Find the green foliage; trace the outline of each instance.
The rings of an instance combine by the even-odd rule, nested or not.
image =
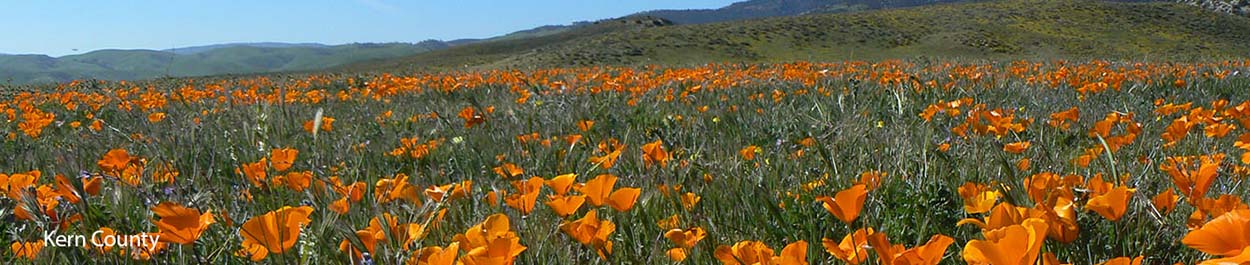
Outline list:
[[[246,74],[272,72],[307,71],[366,60],[406,56],[439,48],[429,44],[411,44],[392,43],[388,44],[352,44],[320,47],[315,46],[271,47],[233,46],[192,53],[185,53],[172,51],[132,50],[104,50],[55,58],[39,55],[0,55],[0,83],[17,84],[64,82],[77,79],[130,80],[164,77],[180,77],[231,74]]]

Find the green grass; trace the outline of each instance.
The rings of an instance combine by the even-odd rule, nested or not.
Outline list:
[[[43,56],[11,55],[0,55],[0,81],[9,84],[30,84],[64,82],[85,79],[116,80],[139,80],[166,77],[176,77],[306,71],[320,69],[362,61],[407,56],[436,49],[425,44],[351,44],[322,47],[287,47],[275,48],[242,46],[223,48],[191,54],[176,55],[171,52],[144,50],[104,50],[55,58]]]
[[[79,205],[62,205],[61,214],[83,213],[85,218],[64,233],[89,233],[102,226],[129,233],[155,230],[148,207],[167,200],[233,218],[233,226],[219,218],[193,246],[173,246],[156,258],[165,263],[240,263],[246,259],[230,255],[240,248],[239,223],[282,206],[307,204],[316,209],[293,254],[275,255],[266,262],[316,264],[348,262],[348,256],[336,248],[381,213],[395,214],[401,223],[420,222],[435,209],[448,209],[445,221],[418,244],[445,247],[454,236],[494,213],[506,213],[527,249],[516,261],[521,264],[588,263],[665,264],[664,250],[673,247],[656,221],[677,214],[683,227],[701,226],[710,234],[694,250],[689,263],[715,263],[713,249],[744,240],[759,240],[779,251],[784,244],[800,240],[809,242],[808,258],[815,264],[836,263],[820,246],[821,238],[839,238],[856,228],[871,227],[888,234],[893,242],[912,246],[937,233],[957,239],[946,253],[947,263],[958,263],[965,242],[982,237],[978,228],[954,225],[959,219],[980,217],[963,213],[957,187],[966,182],[1000,182],[1017,190],[1004,198],[1030,206],[1020,187],[1023,176],[1044,172],[1085,176],[1111,172],[1103,157],[1086,169],[1068,162],[1098,141],[1085,135],[1094,122],[1109,112],[1133,112],[1145,128],[1139,140],[1114,154],[1119,172],[1129,172],[1128,185],[1138,188],[1125,218],[1116,223],[1079,209],[1080,238],[1072,244],[1047,243],[1046,248],[1068,263],[1091,264],[1118,256],[1148,255],[1148,263],[1190,262],[1206,258],[1178,241],[1188,231],[1183,220],[1193,208],[1185,205],[1158,223],[1147,214],[1150,197],[1172,184],[1156,165],[1166,156],[1224,153],[1239,155],[1229,139],[1208,139],[1196,131],[1176,147],[1160,148],[1160,134],[1171,118],[1155,119],[1155,98],[1207,107],[1212,100],[1228,98],[1233,106],[1250,99],[1243,92],[1250,83],[1243,75],[1220,79],[1191,77],[1187,88],[1173,88],[1170,74],[1152,75],[1153,84],[1126,81],[1123,92],[1093,93],[1081,101],[1072,87],[1049,88],[1006,75],[1006,63],[968,61],[956,65],[991,65],[996,83],[972,81],[944,66],[942,61],[905,61],[896,69],[923,81],[958,82],[952,90],[885,86],[862,74],[835,74],[849,70],[872,72],[888,69],[889,62],[876,69],[868,63],[790,65],[808,76],[828,68],[836,73],[807,82],[781,77],[776,65],[716,66],[730,72],[758,66],[746,83],[727,85],[734,75],[712,74],[662,83],[647,91],[589,94],[575,90],[606,84],[605,78],[571,84],[566,94],[548,82],[577,80],[574,73],[618,77],[629,74],[654,78],[668,69],[595,68],[551,76],[522,72],[529,85],[498,82],[446,92],[434,90],[395,94],[378,101],[360,96],[363,81],[380,84],[368,77],[333,76],[298,90],[284,78],[258,89],[263,95],[323,90],[330,97],[322,103],[233,102],[231,92],[248,90],[251,79],[199,80],[194,87],[222,83],[225,102],[212,97],[195,103],[172,100],[158,110],[170,116],[165,121],[149,124],[146,111],[123,111],[113,102],[98,110],[67,110],[53,101],[37,103],[38,108],[55,113],[57,122],[83,121],[85,126],[51,125],[35,140],[17,131],[16,121],[0,123],[0,135],[14,133],[16,138],[0,142],[0,153],[10,154],[0,172],[13,173],[41,169],[46,184],[54,174],[100,173],[96,163],[109,149],[122,148],[154,164],[168,160],[181,172],[175,183],[132,186],[107,180],[103,192]],[[626,213],[599,207],[601,216],[616,223],[614,252],[606,262],[556,229],[562,220],[540,203],[528,217],[513,209],[488,206],[484,195],[491,190],[516,190],[492,171],[499,155],[525,169],[525,177],[577,173],[579,183],[604,173],[621,177],[617,185],[644,189],[636,207]],[[233,169],[258,160],[280,146],[301,151],[292,170],[309,170],[322,181],[336,175],[346,182],[363,181],[372,191],[345,216],[326,209],[337,194],[254,187]],[[949,134],[956,121],[941,114],[930,123],[918,116],[929,104],[970,97],[992,109],[1014,110],[1018,119],[1036,119],[1025,131],[1003,137],[979,136],[963,139]],[[443,204],[374,203],[373,184],[400,172],[412,176],[410,184],[421,187],[473,180],[472,197]],[[871,192],[861,217],[851,226],[841,223],[812,200],[847,188],[864,171],[888,172],[880,188]],[[127,262],[129,258],[74,249],[46,248],[35,263]],[[45,221],[16,221],[4,211],[5,242],[36,240],[54,225]],[[587,162],[598,142],[614,137],[628,146],[617,165],[607,170]],[[422,160],[384,155],[406,138],[446,141]],[[640,146],[660,139],[675,158],[667,167],[644,166]],[[1248,191],[1231,168],[1223,167],[1211,194],[1231,194],[1244,200]],[[676,198],[663,196],[655,189],[659,184],[678,185],[703,197],[694,209],[682,209]],[[1049,114],[1079,105],[1082,119],[1066,132],[1044,124]],[[518,142],[515,136],[533,133],[545,138],[582,133],[582,144],[568,146]],[[467,129],[456,113],[467,106],[496,108],[483,125]],[[333,131],[311,135],[300,127],[319,111],[336,119]],[[382,264],[398,263],[410,254],[385,243],[373,256]],[[190,81],[164,80],[141,84],[156,93],[171,93]],[[1001,143],[1028,140],[1035,145],[1022,156],[1002,153]],[[764,149],[754,161],[743,161],[737,150],[752,144]],[[511,85],[536,92],[525,103],[517,103]],[[88,112],[105,121],[104,131],[86,129]],[[1020,156],[1033,159],[1033,169],[1021,171],[1011,166]],[[582,119],[597,121],[591,131],[580,132],[574,124]],[[1212,65],[1196,68],[1200,72],[1246,70]],[[442,118],[410,121],[406,118],[434,112]],[[794,142],[811,136],[817,145],[805,149]],[[823,178],[826,184],[809,191],[800,186]],[[948,153],[935,150],[944,141],[955,145]],[[14,199],[0,199],[3,210],[16,206]],[[246,189],[255,199],[248,204],[238,197]],[[334,99],[341,90],[353,94],[353,100]],[[392,110],[393,118],[377,121],[377,115]],[[698,85],[706,86],[702,91],[678,96]],[[115,90],[82,90],[116,96]],[[807,154],[793,159],[790,154],[802,148]],[[490,72],[488,78],[509,75],[504,72]],[[6,254],[6,263],[22,262]],[[647,87],[622,79],[630,87]],[[774,102],[773,93],[785,93]]]

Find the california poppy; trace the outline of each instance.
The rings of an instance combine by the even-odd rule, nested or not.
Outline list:
[[[43,240],[35,240],[37,241],[25,242],[13,242],[10,247],[11,251],[15,257],[23,258],[29,260],[34,260],[38,255],[44,247],[45,243]]]
[[[1131,195],[1136,190],[1121,186],[1112,189],[1105,194],[1099,195],[1092,198],[1086,203],[1086,209],[1094,211],[1111,221],[1117,221],[1125,214],[1128,204],[1132,198]]]
[[[868,260],[868,254],[867,249],[869,246],[869,237],[876,233],[871,227],[864,229],[859,229],[845,236],[839,241],[828,238],[822,238],[822,245],[826,251],[838,259],[850,264],[859,264]]]
[[[612,254],[612,241],[607,237],[614,232],[616,227],[611,221],[598,219],[596,211],[590,210],[584,217],[575,221],[564,223],[560,225],[560,230],[567,234],[582,244],[590,246],[594,248],[600,257],[606,259],[606,255]]]
[[[1029,218],[1020,224],[1008,226],[1001,229],[985,232],[985,240],[971,240],[965,245],[962,255],[965,261],[971,264],[1034,264],[1037,259],[1046,236],[1045,232],[1048,228],[1046,223],[1043,219]]]
[[[295,160],[298,153],[298,150],[290,148],[283,148],[279,149],[272,149],[270,157],[271,165],[274,170],[281,172],[286,170],[291,167]]]
[[[1178,201],[1178,197],[1174,194],[1173,189],[1167,188],[1165,191],[1158,194],[1152,198],[1152,204],[1160,213],[1165,215],[1170,213],[1173,209],[1174,210]]]
[[[1006,144],[1004,145],[1003,150],[1006,152],[1014,154],[1020,154],[1027,150],[1031,146],[1030,142],[1026,141],[1020,141],[1022,142],[1017,142]]]
[[[125,149],[113,149],[106,153],[101,160],[98,161],[98,165],[102,171],[112,174],[117,174],[114,172],[119,172],[126,168],[131,161],[131,157]]]
[[[692,192],[688,192],[680,196],[680,200],[683,207],[687,210],[691,210],[702,198],[696,194]]]
[[[642,189],[636,188],[622,188],[614,191],[610,194],[607,202],[610,207],[618,211],[622,212],[630,210],[633,206],[640,195]]]
[[[160,241],[186,245],[193,244],[209,226],[215,222],[211,211],[207,211],[202,213],[197,209],[190,208],[171,202],[166,201],[159,204],[151,209],[154,214],[160,217],[159,221],[154,219],[153,223],[160,229]]]
[[[339,245],[339,251],[350,254],[353,260],[362,260],[364,252],[375,253],[376,246],[379,239],[375,237],[375,234],[369,231],[363,230],[357,230],[354,234],[364,247],[363,251],[354,247],[348,239],[342,240]]]
[[[167,115],[163,112],[156,112],[148,115],[148,121],[151,123],[157,123],[164,120],[166,116]]]
[[[656,140],[656,141],[643,145],[641,148],[644,154],[643,156],[644,164],[649,167],[654,164],[658,164],[662,167],[666,167],[668,162],[671,158],[670,154],[664,149],[662,140]]]
[[[685,248],[687,249],[692,248],[707,235],[705,230],[700,227],[694,227],[685,230],[679,229],[671,229],[664,234],[664,237],[668,239],[680,248]]]
[[[267,158],[262,158],[259,162],[244,164],[241,169],[242,173],[254,186],[259,187],[265,187],[265,183],[267,180]]]
[[[485,221],[470,228],[464,234],[459,234],[454,237],[460,247],[466,249],[467,253],[461,257],[461,261],[468,265],[483,264],[511,264],[517,255],[527,248],[519,243],[519,238],[514,232],[510,231],[510,226],[507,216],[502,214],[495,214],[487,217]]]
[[[1229,257],[1244,254],[1244,249],[1250,246],[1250,210],[1236,210],[1224,214],[1208,222],[1198,229],[1190,231],[1181,241],[1185,245],[1208,254]]]
[[[965,212],[972,214],[988,212],[993,207],[1000,196],[999,192],[989,189],[986,185],[969,182],[958,188],[958,193],[963,199]]]
[[[582,120],[576,123],[579,130],[584,132],[588,131],[592,128],[595,123],[593,120]]]
[[[724,264],[761,264],[770,262],[773,257],[774,251],[764,243],[757,241],[742,241],[730,246],[721,246],[717,247],[714,253],[714,257],[719,260]]]
[[[573,186],[576,180],[576,175],[571,173],[557,176],[545,181],[545,184],[551,188],[553,192],[557,195],[565,195]]]
[[[465,128],[471,128],[475,126],[484,122],[485,118],[480,114],[472,107],[464,107],[457,115],[465,121]]]
[[[908,249],[901,245],[892,245],[884,233],[876,233],[869,236],[869,244],[877,253],[881,263],[885,265],[902,264],[916,265],[925,264],[935,265],[940,262],[946,250],[955,240],[945,235],[934,235],[923,245]]]
[[[583,195],[564,196],[558,195],[551,195],[545,204],[552,208],[553,211],[558,215],[562,217],[566,217],[577,211],[585,201],[585,196]]]
[[[587,196],[586,198],[591,205],[598,206],[602,206],[608,200],[617,180],[616,176],[609,174],[601,174],[588,181],[581,187],[579,191]]]
[[[1138,265],[1142,264],[1144,256],[1138,256],[1134,258],[1124,257],[1119,257],[1108,260],[1098,264],[1101,265]]]
[[[865,185],[859,184],[839,192],[832,198],[825,196],[817,197],[816,200],[822,202],[826,210],[845,223],[850,224],[857,218],[861,211],[866,198],[867,192]]]
[[[515,181],[514,184],[520,192],[506,197],[505,198],[505,203],[513,208],[518,209],[524,215],[529,215],[534,207],[543,183],[543,179],[540,177],[533,177],[525,181]]]
[[[770,263],[780,265],[808,265],[807,256],[808,244],[805,240],[800,240],[789,244],[784,247],[783,248],[779,256],[770,258]]]
[[[451,242],[446,248],[435,246],[426,247],[417,252],[420,253],[412,257],[417,258],[419,259],[414,263],[421,265],[454,265],[459,251],[459,242]],[[410,262],[410,264],[415,262]]]
[[[620,143],[615,139],[610,139],[606,141],[601,141],[597,146],[597,150],[604,154],[600,156],[590,156],[588,160],[590,163],[595,164],[600,168],[607,169],[612,168],[621,155],[626,146]]]
[[[309,217],[314,208],[307,206],[292,207],[288,206],[253,218],[244,223],[239,233],[243,238],[242,251],[249,255],[252,261],[261,261],[271,254],[282,254],[294,246],[300,235],[300,228],[311,221]]]
[[[745,160],[749,161],[754,159],[756,154],[756,153],[760,151],[759,147],[754,145],[750,145],[739,150],[739,153],[741,157]]]
[[[512,163],[503,163],[503,164],[494,168],[493,171],[497,174],[506,179],[509,178],[517,177],[523,174],[524,170],[520,167]]]

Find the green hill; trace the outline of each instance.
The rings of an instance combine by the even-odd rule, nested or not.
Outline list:
[[[351,65],[350,70],[400,71],[427,68],[457,68],[532,67],[616,64],[691,64],[711,62],[765,62],[799,60],[873,59],[924,56],[983,58],[1076,58],[1173,59],[1250,57],[1250,19],[1208,11],[1188,5],[1161,2],[1139,3],[1093,1],[1058,1],[1011,0],[1003,1],[928,5],[918,7],[837,14],[821,14],[692,25],[622,28],[594,31],[578,30],[529,39],[463,45],[404,58]]]
[[[171,76],[175,77],[314,70],[366,60],[401,57],[447,47],[438,43],[421,43],[415,44],[390,43],[386,44],[351,44],[332,46],[300,45],[282,46],[270,45],[255,46],[237,45],[203,48],[193,53],[145,50],[103,50],[56,58],[40,55],[0,55],[0,83],[24,84],[50,82],[63,82],[76,79],[132,80]]]

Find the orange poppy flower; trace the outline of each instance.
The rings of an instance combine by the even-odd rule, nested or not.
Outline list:
[[[419,265],[454,265],[459,251],[459,242],[452,242],[445,248],[434,246],[422,248],[413,258],[418,258],[415,263]],[[411,264],[415,262],[408,262]]]
[[[453,188],[452,188],[448,199],[453,200],[461,198],[465,198],[471,195],[473,182],[472,180],[465,180],[460,183]]]
[[[114,174],[123,170],[130,164],[132,158],[125,149],[113,149],[106,153],[101,160],[99,160],[97,164],[101,169],[103,171],[107,173]]]
[[[876,233],[869,236],[869,244],[877,253],[881,263],[886,265],[901,264],[913,264],[917,265],[924,264],[935,265],[939,263],[944,255],[946,250],[955,240],[945,235],[935,235],[931,237],[929,241],[922,245],[909,249],[904,249],[904,245],[891,245],[885,233]]]
[[[250,256],[252,261],[261,261],[271,254],[282,254],[294,246],[300,235],[300,228],[310,222],[309,216],[314,209],[308,206],[292,207],[287,206],[277,210],[269,212],[260,216],[256,216],[244,223],[238,233],[243,237],[242,252]]]
[[[1236,210],[1224,214],[1208,222],[1198,229],[1190,231],[1182,240],[1183,244],[1207,254],[1228,257],[1238,256],[1246,253],[1245,249],[1250,247],[1250,210]]]
[[[679,247],[687,249],[692,248],[707,235],[705,230],[699,226],[684,230],[680,229],[671,229],[664,234],[664,237],[668,239]]]
[[[758,241],[742,241],[730,246],[721,246],[717,247],[714,253],[714,257],[719,260],[724,264],[760,264],[769,263],[773,257],[774,250],[763,243]]]
[[[333,211],[341,215],[346,214],[350,209],[350,205],[348,202],[348,196],[344,196],[339,199],[332,202],[328,208]]]
[[[1124,257],[1119,257],[1108,260],[1098,264],[1101,265],[1141,265],[1144,258],[1143,256],[1138,256],[1134,258]]]
[[[594,206],[602,206],[609,198],[609,196],[614,187],[617,180],[616,176],[609,174],[602,174],[597,176],[593,179],[587,182],[581,187],[579,191],[587,196],[587,200]]]
[[[512,163],[504,163],[501,165],[493,168],[493,171],[497,174],[506,179],[520,176],[520,175],[524,174],[524,170],[520,167]]]
[[[150,123],[157,123],[164,120],[166,118],[166,114],[163,112],[156,112],[148,115],[148,119]]]
[[[1031,145],[1029,141],[1020,141],[1022,142],[1017,142],[1006,144],[1004,145],[1003,150],[1006,152],[1014,154],[1020,154],[1027,150]]]
[[[290,168],[294,162],[298,153],[298,150],[290,148],[283,148],[279,149],[272,149],[270,157],[271,165],[274,170],[281,172],[286,170]]]
[[[800,240],[789,244],[784,247],[783,248],[779,256],[771,257],[769,261],[771,264],[784,265],[808,265],[807,256],[808,244],[805,240]]]
[[[161,236],[160,239],[163,242],[175,243],[185,245],[193,244],[209,226],[215,222],[211,211],[201,213],[199,210],[185,207],[175,203],[166,201],[159,204],[151,209],[154,214],[160,217],[160,220],[154,220],[153,223],[159,228]]]
[[[585,202],[585,195],[566,196],[558,195],[549,196],[548,201],[544,203],[553,209],[553,211],[558,215],[562,217],[566,217],[577,211]]]
[[[22,201],[22,194],[27,191],[37,183],[41,175],[41,172],[37,170],[33,170],[26,173],[17,173],[7,176],[7,187],[7,196],[13,200]],[[21,209],[23,207],[16,207],[17,209]]]
[[[1213,265],[1236,264],[1246,264],[1250,263],[1250,246],[1241,251],[1241,254],[1235,256],[1217,259],[1206,260],[1200,263],[1200,265]]]
[[[998,191],[990,190],[986,185],[969,182],[958,188],[958,192],[963,199],[965,213],[974,214],[988,212],[995,204],[997,200],[1001,195]]]
[[[477,113],[475,109],[471,107],[464,107],[457,115],[465,121],[465,128],[471,128],[479,124],[484,123],[485,119],[481,114]]]
[[[691,210],[701,199],[701,197],[692,192],[688,192],[680,196],[681,203],[684,209]]]
[[[36,240],[38,241],[24,242],[13,242],[10,247],[11,251],[15,257],[23,258],[29,260],[34,260],[42,250],[44,248],[45,242],[42,240]]]
[[[552,189],[554,194],[564,196],[572,187],[576,180],[576,174],[564,174],[552,178],[552,179],[545,181],[545,184]]]
[[[297,192],[302,192],[311,185],[312,177],[312,171],[305,171],[299,172],[293,171],[287,173],[285,176],[275,177],[274,184],[283,185]]]
[[[615,224],[607,220],[602,220],[597,217],[597,211],[591,210],[582,218],[572,222],[567,222],[560,225],[560,230],[571,237],[578,242],[595,248],[598,255],[602,258],[606,259],[606,255],[611,255],[613,243],[608,237],[615,231]]]
[[[1170,176],[1174,184],[1182,194],[1189,198],[1203,198],[1210,187],[1214,182],[1218,175],[1219,163],[1219,159],[1215,159],[1208,157],[1204,157],[1200,159],[1199,165],[1197,170],[1192,170],[1186,169],[1180,166],[1186,162],[1179,162],[1169,159],[1159,168]]]
[[[658,164],[662,167],[666,167],[667,163],[671,160],[670,154],[664,149],[662,140],[656,140],[656,141],[643,145],[641,148],[644,154],[643,156],[644,164],[649,167],[654,164]]]
[[[636,188],[622,188],[615,191],[610,194],[607,202],[610,207],[620,212],[624,212],[630,210],[633,206],[640,195],[642,189]]]
[[[985,232],[985,240],[972,240],[967,243],[962,254],[964,260],[970,264],[1034,264],[1038,257],[1045,238],[1048,227],[1044,220],[1035,218],[1025,219],[1021,224],[1008,226],[1001,229]]]
[[[364,252],[375,253],[376,246],[379,239],[375,238],[375,234],[369,231],[363,230],[359,230],[354,233],[357,238],[365,248]],[[348,239],[343,239],[339,245],[339,251],[341,252],[350,253],[353,260],[362,260],[363,252],[352,245]]]
[[[252,163],[244,164],[241,170],[245,176],[254,186],[259,187],[265,187],[265,183],[267,179],[267,164],[268,166],[267,158],[263,158],[259,161]]]
[[[822,244],[826,251],[838,259],[850,264],[860,264],[868,259],[867,247],[869,247],[869,237],[876,233],[871,227],[864,229],[859,229],[845,236],[839,241],[828,238],[822,238]]]
[[[677,262],[681,262],[688,258],[689,250],[682,248],[672,248],[666,251],[666,256],[670,258],[670,260]]]
[[[485,221],[470,228],[463,233],[454,237],[461,247],[469,251],[461,257],[461,261],[468,265],[481,264],[511,264],[517,255],[527,248],[519,243],[519,238],[514,232],[510,231],[510,224],[506,215],[502,214],[495,214],[487,217]]]
[[[101,184],[104,177],[92,176],[82,178],[83,191],[90,195],[100,195]]]
[[[759,147],[754,145],[750,145],[739,150],[739,153],[741,157],[745,160],[749,161],[754,159],[756,154],[756,153],[760,152],[760,148]]]
[[[584,132],[588,131],[592,128],[595,123],[593,120],[582,120],[577,123],[577,128],[578,126],[579,130]]]
[[[533,177],[525,181],[517,181],[512,184],[520,191],[505,198],[505,204],[519,210],[524,215],[529,215],[534,207],[544,180],[540,177]]]
[[[607,169],[612,168],[617,160],[621,156],[622,152],[626,147],[624,144],[620,144],[616,139],[610,139],[606,141],[601,141],[598,145],[598,151],[605,154],[601,156],[590,156],[588,160],[590,163],[595,164],[600,168]]]
[[[1096,196],[1090,199],[1085,206],[1087,210],[1091,210],[1096,212],[1108,220],[1115,221],[1119,220],[1126,212],[1128,204],[1132,198],[1131,195],[1136,190],[1121,186],[1113,189],[1104,194]]]
[[[865,185],[859,184],[839,192],[832,198],[825,196],[816,197],[817,201],[823,202],[823,207],[837,218],[845,223],[850,224],[857,218],[861,211],[866,198],[867,192]]]
[[[1152,198],[1152,205],[1161,213],[1165,215],[1169,214],[1173,210],[1174,210],[1179,199],[1175,194],[1171,188],[1167,188],[1165,191],[1158,194]]]

